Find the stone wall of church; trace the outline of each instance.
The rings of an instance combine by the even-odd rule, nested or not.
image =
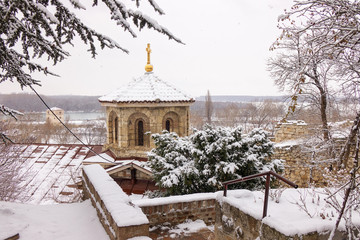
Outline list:
[[[107,144],[103,144],[105,149],[110,149],[119,157],[147,157],[147,152],[156,146],[151,139],[151,134],[156,133],[161,133],[166,127],[166,120],[169,119],[170,125],[170,131],[176,132],[180,136],[185,136],[189,134],[189,106],[181,106],[137,107],[119,107],[115,106],[106,108],[108,132]],[[138,141],[137,127],[138,121],[143,121],[143,129],[144,133],[143,146],[139,146]],[[118,120],[112,120],[116,118]]]

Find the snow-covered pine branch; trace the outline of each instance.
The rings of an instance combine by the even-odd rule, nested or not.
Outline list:
[[[117,48],[128,54],[128,51],[111,38],[100,33],[84,24],[80,18],[71,10],[75,9],[86,10],[86,7],[78,0],[69,0],[70,6],[65,5],[62,0],[24,0],[20,1],[4,0],[0,2],[0,20],[1,24],[0,33],[0,83],[6,81],[14,81],[18,82],[21,88],[35,84],[40,85],[40,82],[32,77],[33,72],[56,75],[49,70],[51,66],[43,66],[35,62],[40,58],[47,58],[50,64],[56,64],[71,55],[62,48],[67,44],[73,44],[75,38],[80,38],[84,44],[89,46],[89,51],[94,58],[100,45],[100,49],[107,48]],[[141,29],[145,26],[163,34],[180,43],[182,41],[176,37],[153,19],[149,17],[142,12],[127,8],[123,2],[119,0],[101,0],[107,7],[110,13],[110,18],[115,21],[123,29],[127,31],[134,37],[136,37],[135,29]],[[164,13],[154,0],[146,0],[160,15]],[[93,7],[98,6],[98,0],[93,0]]]

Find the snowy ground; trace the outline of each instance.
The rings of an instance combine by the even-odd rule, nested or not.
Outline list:
[[[107,240],[109,238],[98,219],[95,209],[92,206],[89,200],[80,203],[49,205],[35,205],[6,202],[0,202],[0,239],[4,239],[19,233],[20,235],[20,239],[29,240],[35,239],[38,240],[67,240],[72,239],[83,240]]]
[[[97,240],[99,239],[104,240],[109,239],[97,218],[95,209],[91,205],[88,200],[81,203],[49,205],[34,205],[4,202],[0,202],[0,239],[6,238],[18,233],[20,234],[21,239],[54,240],[76,239]],[[273,190],[269,201],[268,216],[262,220],[265,223],[288,235],[300,234],[315,231],[321,232],[326,230],[330,230],[334,227],[337,214],[336,210],[324,201],[327,196],[322,189],[287,189],[280,194],[279,190]],[[262,216],[263,201],[264,193],[259,191],[252,192],[247,190],[234,190],[228,192],[228,197],[222,197],[222,191],[212,195],[220,201],[225,201],[260,220]],[[190,233],[206,227],[202,221],[198,220],[197,221],[184,223],[172,228],[165,229],[171,236],[175,237],[181,233]],[[135,204],[146,201],[166,204],[170,201],[179,198],[184,197],[189,201],[197,199],[203,195],[204,199],[208,197],[209,193],[203,194],[194,194],[190,195],[146,200],[140,195],[134,195],[130,197]],[[353,221],[356,225],[360,225],[360,215],[359,210],[355,210],[352,215]],[[340,225],[340,229],[344,229],[344,221]]]
[[[317,189],[286,189],[282,192],[278,190],[271,190],[268,207],[268,214],[262,221],[266,224],[289,236],[297,234],[304,234],[316,231],[319,232],[330,231],[334,228],[338,213],[330,204],[325,201],[329,196],[325,193],[324,189],[319,188]],[[217,200],[226,202],[259,220],[262,218],[264,193],[260,191],[239,190],[228,191],[228,197],[217,196]],[[360,213],[358,209],[354,209],[352,213],[352,220],[355,225],[360,226]],[[345,222],[343,219],[339,226],[340,231],[345,229]],[[338,202],[342,204],[342,194],[338,192],[337,196]]]

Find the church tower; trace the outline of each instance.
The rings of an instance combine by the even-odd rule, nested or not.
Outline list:
[[[99,98],[101,105],[106,107],[107,135],[107,142],[104,146],[104,150],[110,149],[118,158],[141,157],[139,158],[147,157],[146,153],[156,146],[151,139],[151,134],[160,133],[164,130],[171,132],[175,132],[180,136],[187,136],[189,133],[189,107],[195,100],[168,83],[162,80],[153,73],[153,67],[150,63],[150,44],[146,47],[147,55],[147,63],[144,75],[131,81],[127,85],[122,87],[111,93]]]

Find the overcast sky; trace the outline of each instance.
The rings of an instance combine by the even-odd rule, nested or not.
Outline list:
[[[104,95],[127,83],[135,77],[143,76],[146,63],[146,44],[150,42],[152,51],[151,60],[156,75],[195,97],[206,94],[208,89],[212,95],[282,95],[273,84],[266,69],[266,59],[270,56],[269,47],[279,34],[277,27],[277,17],[293,4],[291,0],[157,0],[158,5],[165,11],[166,15],[160,16],[153,12],[146,1],[142,1],[142,10],[168,29],[186,44],[179,44],[163,35],[151,30],[145,29],[138,33],[138,38],[133,38],[113,23],[104,8],[87,6],[87,11],[78,11],[84,21],[93,28],[109,36],[131,52],[127,55],[119,50],[100,50],[96,59],[92,59],[85,46],[77,42],[75,47],[66,46],[66,50],[72,53],[70,57],[51,69],[61,76],[60,78],[39,75],[35,76],[42,81],[42,87],[36,87],[38,92],[45,95]],[[15,83],[1,83],[1,93],[21,92],[19,85]],[[82,0],[82,3],[91,2]]]

